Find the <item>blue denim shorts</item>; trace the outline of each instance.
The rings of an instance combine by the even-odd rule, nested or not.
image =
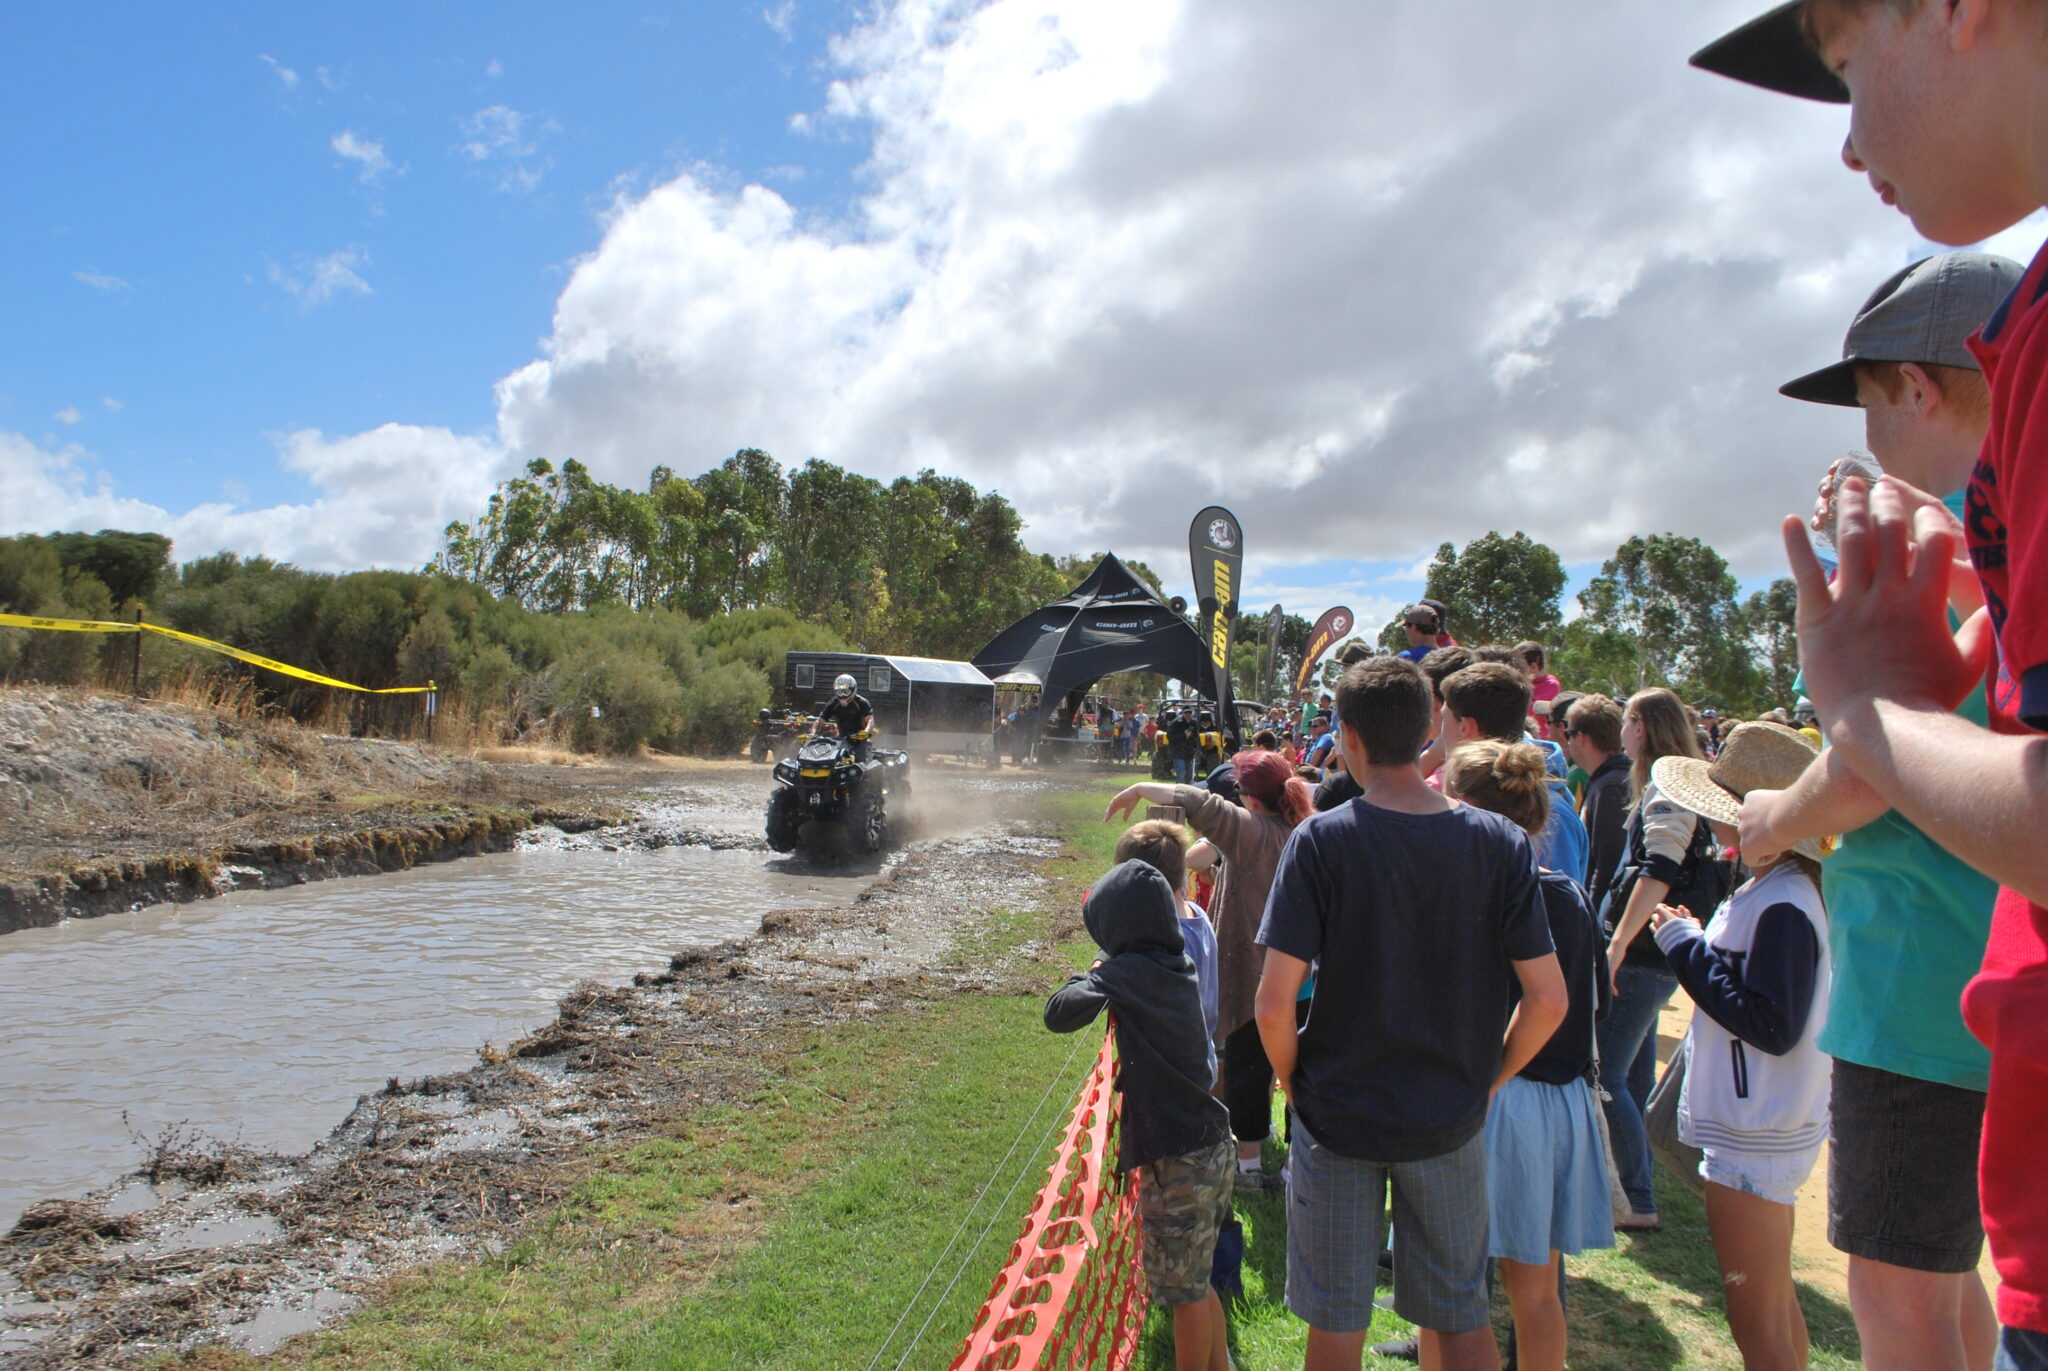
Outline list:
[[[1994,1371],[2048,1371],[2048,1334],[2008,1327],[2002,1329]]]

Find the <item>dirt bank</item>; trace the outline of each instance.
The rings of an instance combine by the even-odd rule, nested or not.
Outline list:
[[[1043,980],[1050,920],[1032,908],[1045,884],[1038,870],[1056,848],[1050,825],[1033,816],[1034,781],[934,775],[919,788],[934,815],[925,832],[861,897],[837,906],[771,915],[747,941],[681,951],[622,987],[581,986],[562,1000],[556,1021],[459,1073],[400,1081],[362,1099],[326,1140],[302,1157],[267,1156],[175,1132],[140,1142],[141,1172],[107,1193],[35,1205],[0,1242],[0,1363],[28,1368],[124,1365],[214,1342],[261,1351],[344,1310],[389,1275],[419,1262],[493,1252],[516,1240],[603,1157],[705,1107],[743,1099],[769,1081],[807,1033],[858,1018],[908,1012],[940,997],[1007,988],[1023,975]],[[691,785],[666,787],[649,816],[566,840],[576,845],[634,846],[689,831]],[[733,1242],[733,1232],[659,1235],[660,1258],[686,1264]],[[602,778],[578,776],[588,800],[617,795]]]
[[[237,717],[168,703],[45,688],[0,690],[0,932],[147,905],[204,898],[234,889],[267,888],[342,875],[365,874],[502,848],[537,821],[577,832],[622,820],[624,794],[619,769],[488,765],[463,756],[393,742],[324,735],[274,720]]]

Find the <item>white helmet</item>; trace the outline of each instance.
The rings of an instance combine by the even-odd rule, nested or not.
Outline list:
[[[851,675],[842,673],[835,678],[834,685],[834,693],[841,697],[849,697],[855,692],[856,684],[855,678]]]

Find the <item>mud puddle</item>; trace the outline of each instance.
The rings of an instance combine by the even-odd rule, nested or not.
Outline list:
[[[536,848],[403,872],[75,921],[0,938],[0,996],[17,1028],[0,1068],[0,1232],[35,1200],[89,1191],[124,1173],[167,1129],[230,1140],[257,1153],[303,1152],[357,1099],[393,1075],[425,1075],[468,1066],[481,1043],[505,1044],[554,1018],[557,1000],[580,980],[612,983],[664,965],[676,949],[750,935],[772,912],[851,900],[880,873],[880,865],[816,866],[746,849],[732,833],[724,850],[687,845],[640,851],[629,834],[558,835]]]

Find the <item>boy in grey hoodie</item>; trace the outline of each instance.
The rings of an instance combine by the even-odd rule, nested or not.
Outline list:
[[[1044,1023],[1055,1032],[1073,1032],[1093,1022],[1106,1006],[1113,1011],[1119,1061],[1117,1089],[1123,1096],[1118,1171],[1136,1174],[1143,1233],[1143,1260],[1153,1301],[1172,1307],[1177,1371],[1227,1371],[1229,1364],[1222,1307],[1208,1282],[1216,1236],[1229,1213],[1234,1154],[1227,1111],[1209,1092],[1214,1063],[1193,963],[1185,952],[1172,888],[1157,869],[1136,859],[1121,863],[1095,884],[1083,906],[1084,924],[1103,954],[1087,971],[1074,975],[1047,1001]]]

